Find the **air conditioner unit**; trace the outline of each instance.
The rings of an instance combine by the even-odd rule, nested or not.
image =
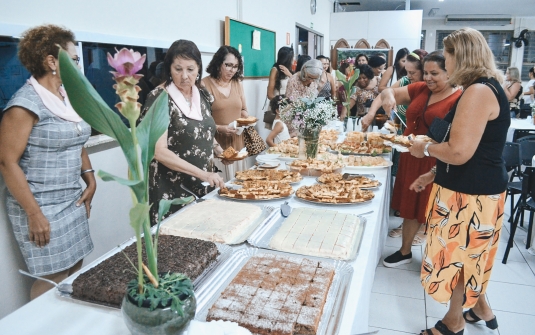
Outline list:
[[[509,15],[447,15],[445,20],[445,24],[454,25],[461,25],[468,26],[479,25],[502,26],[512,24],[512,17]]]

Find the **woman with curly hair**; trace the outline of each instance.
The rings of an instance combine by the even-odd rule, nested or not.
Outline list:
[[[44,25],[29,29],[23,33],[19,46],[19,59],[32,76],[14,95],[6,106],[0,128],[0,170],[8,187],[7,211],[14,230],[14,234],[30,272],[58,283],[80,269],[83,260],[94,248],[89,232],[88,220],[91,208],[91,202],[96,189],[96,184],[90,160],[84,145],[90,136],[91,127],[80,118],[71,105],[62,84],[58,58],[59,46],[66,50],[75,63],[79,62],[74,35],[70,30],[54,25]],[[54,286],[39,280],[32,285],[30,296],[34,299]],[[85,190],[80,183],[80,175],[86,184]]]
[[[245,146],[243,135],[236,135],[237,129],[228,125],[239,118],[245,118],[249,116],[247,110],[244,91],[241,81],[243,80],[243,60],[238,50],[230,46],[221,46],[214,55],[206,70],[210,75],[201,80],[204,85],[214,98],[212,105],[212,115],[216,124],[216,133],[215,138],[224,150],[231,146],[238,152]],[[238,161],[229,166],[225,170],[227,175],[225,177],[227,180],[234,175],[234,170],[238,171],[245,170],[246,166],[244,161]]]

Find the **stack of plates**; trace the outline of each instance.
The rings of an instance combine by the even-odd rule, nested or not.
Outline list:
[[[258,155],[256,159],[259,165],[259,167],[266,168],[275,168],[279,166],[280,164],[280,160],[279,162],[278,158],[281,154],[261,154],[263,155]]]

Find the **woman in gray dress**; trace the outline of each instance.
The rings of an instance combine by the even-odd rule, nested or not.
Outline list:
[[[0,170],[8,187],[7,210],[15,236],[30,272],[58,283],[79,269],[85,256],[94,249],[89,233],[88,220],[93,196],[96,189],[96,183],[90,161],[84,145],[90,135],[91,129],[74,111],[62,86],[58,58],[58,45],[67,50],[74,62],[79,61],[72,31],[53,25],[44,25],[30,29],[24,33],[19,45],[19,59],[32,75],[28,82],[17,91],[6,106],[0,128]],[[32,286],[30,295],[33,299],[53,287],[49,284],[38,280]],[[80,175],[86,184],[85,190],[80,183]]]

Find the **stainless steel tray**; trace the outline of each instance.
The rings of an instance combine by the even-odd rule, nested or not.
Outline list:
[[[295,192],[294,190],[290,195],[284,197],[280,197],[268,199],[245,199],[228,197],[218,194],[220,193],[217,194],[221,199],[228,200],[242,201],[259,202],[269,201],[282,200],[290,198]]]
[[[213,273],[233,255],[233,248],[224,244],[215,243],[220,254],[216,259],[216,261],[211,264],[204,270],[202,274],[193,281],[194,290],[195,292],[204,285],[208,278],[210,278]],[[135,237],[128,240],[121,245],[115,248],[103,255],[72,275],[61,282],[61,283],[72,284],[78,276],[96,266],[110,257],[114,255],[135,242]],[[118,310],[118,307],[101,303],[79,299],[74,297],[70,294],[63,293],[56,289],[56,294],[62,298],[75,302],[89,305],[95,307],[102,307],[114,310]]]
[[[261,206],[262,212],[259,217],[255,219],[243,233],[234,240],[225,244],[231,245],[240,244],[246,241],[252,232],[257,229],[258,226],[266,221],[275,209],[275,207],[267,206]],[[189,238],[197,238],[202,240],[206,240],[196,236],[183,236]],[[174,216],[182,212],[180,211],[172,215]],[[210,241],[217,244],[220,241]],[[233,199],[229,198],[219,196],[222,198],[227,199]],[[250,200],[248,199],[234,199],[237,200]],[[260,205],[256,204],[255,205],[260,207]],[[257,202],[254,199],[253,202]],[[166,233],[161,235],[167,235]],[[190,205],[194,206],[195,204]]]
[[[276,213],[264,224],[257,229],[248,239],[248,243],[255,247],[264,249],[275,250],[270,247],[271,240],[276,233],[282,225],[286,218],[281,215],[280,211],[276,211]],[[357,231],[356,244],[354,249],[349,258],[344,261],[351,261],[355,259],[358,253],[360,246],[364,230],[367,222],[365,218],[357,215],[360,220],[359,228]],[[314,258],[321,259],[329,259],[331,258],[316,257]],[[315,256],[310,256],[306,255],[306,257],[313,257]],[[301,254],[295,254],[298,255],[303,255]]]
[[[369,200],[358,202],[353,202],[335,203],[323,202],[310,200],[301,198],[297,196],[296,195],[295,199],[308,203],[314,204],[316,205],[335,206],[342,206],[355,205],[366,204],[372,201],[374,199],[373,198]]]
[[[201,321],[205,321],[209,310],[224,290],[230,283],[249,259],[253,256],[258,254],[269,253],[297,257],[292,254],[254,248],[242,248],[235,252],[229,260],[212,275],[198,291],[196,291],[197,307],[195,319]],[[320,260],[332,264],[335,268],[335,275],[331,284],[323,310],[318,329],[317,335],[334,335],[338,333],[343,313],[347,298],[353,272],[352,266],[346,262],[313,257],[301,256],[296,256],[299,257]]]

